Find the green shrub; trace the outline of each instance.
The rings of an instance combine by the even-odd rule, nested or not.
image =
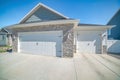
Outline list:
[[[10,46],[0,46],[0,53],[8,52],[6,51],[11,48],[13,47]]]

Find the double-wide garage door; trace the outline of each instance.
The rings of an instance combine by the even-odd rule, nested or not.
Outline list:
[[[98,31],[79,31],[77,34],[77,53],[101,53],[101,43],[102,45],[101,37]]]
[[[45,31],[43,32],[23,32],[18,34],[19,36],[19,41],[18,45],[19,44],[18,48],[19,52],[23,53],[34,54],[38,54],[52,56],[61,56],[62,52],[62,46],[61,48],[62,44],[62,31]]]

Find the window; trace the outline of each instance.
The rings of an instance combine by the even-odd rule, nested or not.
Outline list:
[[[4,40],[5,38],[5,36],[4,35],[0,35],[0,41]]]
[[[111,35],[111,29],[108,30],[108,35]]]
[[[6,39],[5,38],[4,34],[2,37],[2,40]]]

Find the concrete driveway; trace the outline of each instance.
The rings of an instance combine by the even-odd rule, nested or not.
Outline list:
[[[0,80],[120,80],[120,59],[115,58],[108,55],[88,54],[75,54],[74,58],[64,58],[52,57],[36,55],[32,55],[15,53],[13,54],[0,54]]]

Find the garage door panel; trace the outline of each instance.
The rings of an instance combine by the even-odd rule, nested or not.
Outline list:
[[[95,46],[93,42],[89,41],[84,41],[86,42],[80,42],[76,43],[78,44],[78,52],[81,53],[95,53]],[[91,46],[92,46],[92,47],[91,48]]]
[[[100,44],[101,44],[99,33],[97,33],[94,31],[81,31],[81,33],[80,31],[78,35],[77,33],[77,53],[100,53],[101,51],[100,52],[101,48],[100,50],[101,46]]]
[[[20,52],[26,53],[30,54],[28,53],[34,54],[38,54],[52,56],[61,56],[62,47],[61,49],[62,41],[62,37],[59,36],[62,36],[62,32],[60,31],[56,32],[56,30],[53,35],[53,32],[48,32],[42,33],[44,32],[40,33],[35,33],[31,34],[27,33],[24,35],[25,34],[20,34],[19,39],[20,43],[19,41],[20,47]],[[58,36],[56,35],[58,32]]]
[[[50,41],[56,42],[57,41],[61,41],[60,37],[58,36],[39,36],[41,35],[35,36],[31,36],[25,35],[23,36],[24,35],[20,36],[20,41],[47,41],[45,42]],[[26,36],[27,36],[27,37],[26,38]]]
[[[59,54],[60,57],[59,51],[61,51],[61,49],[60,45],[59,45],[55,42],[21,42],[20,46],[21,45],[20,51],[21,49],[21,52],[25,52],[32,53],[36,54],[37,53],[45,55],[51,55],[56,56],[56,53]],[[31,47],[32,47],[32,48],[31,49]]]

